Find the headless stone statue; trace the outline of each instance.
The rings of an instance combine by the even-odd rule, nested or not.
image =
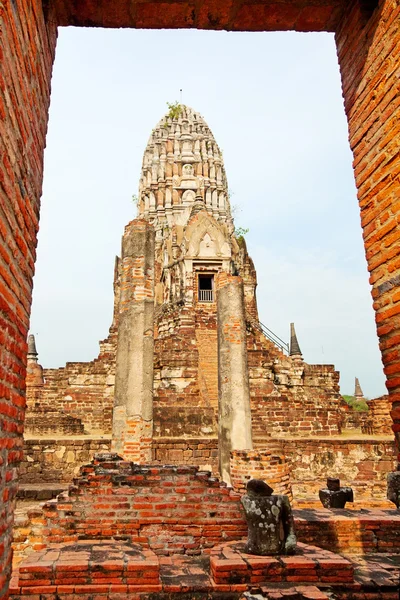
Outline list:
[[[387,477],[388,486],[387,489],[387,498],[396,505],[397,509],[400,509],[400,470],[389,473]]]
[[[344,508],[346,503],[354,501],[353,491],[351,487],[341,487],[339,478],[328,478],[327,480],[327,488],[319,489],[319,497],[322,503],[325,508]]]
[[[273,489],[260,479],[251,479],[247,485],[247,493],[242,497],[241,501],[244,508],[248,527],[248,541],[245,549],[246,553],[265,556],[283,554],[294,554],[297,542],[294,530],[293,518],[289,498],[285,495],[272,495]]]

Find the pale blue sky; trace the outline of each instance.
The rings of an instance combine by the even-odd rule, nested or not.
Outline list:
[[[166,103],[180,99],[179,89],[183,88],[183,102],[203,114],[222,150],[233,203],[239,207],[236,224],[250,229],[246,239],[258,273],[258,302],[261,321],[286,341],[289,336],[289,323],[294,320],[305,361],[312,363],[333,363],[341,372],[342,393],[353,393],[355,375],[359,378],[365,394],[371,398],[386,392],[376,334],[354,182],[333,36],[329,34],[204,32],[200,31],[149,31],[60,28],[52,88],[52,99],[45,163],[45,175],[31,329],[36,335],[40,361],[45,367],[63,366],[64,362],[92,360],[98,353],[98,340],[106,337],[111,320],[113,267],[124,225],[137,215],[130,197],[137,192],[142,156],[151,130],[167,110]]]

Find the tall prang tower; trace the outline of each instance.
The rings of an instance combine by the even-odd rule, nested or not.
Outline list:
[[[316,431],[336,434],[340,428],[338,375],[330,365],[327,369],[304,363],[298,343],[291,346],[288,357],[264,335],[258,319],[256,296],[256,273],[242,236],[236,236],[232,218],[227,181],[221,152],[204,118],[187,106],[178,106],[175,114],[167,114],[153,130],[145,150],[139,188],[138,217],[126,227],[122,245],[122,255],[117,265],[117,301],[118,334],[113,432],[113,449],[126,457],[140,462],[163,461],[189,462],[182,440],[218,440],[219,470],[224,480],[229,481],[229,453],[233,450],[252,450],[254,435],[285,434],[295,422],[302,433]],[[165,442],[169,452],[163,453],[161,442]]]
[[[255,295],[256,277],[253,264],[247,253],[244,239],[235,237],[222,154],[205,120],[189,107],[181,106],[177,116],[166,115],[153,130],[145,151],[139,187],[138,218],[129,227],[142,229],[141,234],[130,231],[125,246],[132,247],[141,235],[148,238],[147,246],[135,253],[135,262],[142,255],[148,258],[147,272],[152,279],[147,281],[147,289],[154,288],[154,372],[153,399],[143,400],[142,406],[152,404],[152,415],[153,437],[216,437],[219,433],[227,438],[228,448],[232,435],[236,438],[236,445],[241,448],[252,448],[249,384],[246,345],[246,317],[257,319]],[[114,422],[118,431],[123,431],[127,413],[116,407]],[[228,431],[221,421],[221,388],[225,389]],[[124,255],[119,267],[122,304],[127,282],[123,282]],[[225,331],[219,337],[217,313],[225,323]],[[127,388],[127,368],[123,367],[124,373],[119,387]],[[232,346],[224,355],[218,350],[225,342]],[[126,444],[116,445],[115,450],[128,454]],[[236,310],[236,315],[223,317],[224,310]],[[237,337],[236,346],[227,341],[230,334]],[[117,349],[117,403],[119,391],[118,354]],[[143,440],[151,431],[144,422]],[[121,361],[132,363],[132,357],[125,354]],[[141,427],[137,422],[132,426],[136,436]],[[237,406],[232,412],[233,388]],[[227,298],[219,309],[218,302],[225,294]],[[139,392],[138,387],[133,387],[130,394]],[[118,347],[125,344],[119,336]],[[147,373],[149,387],[151,373]],[[133,412],[140,414],[138,406]],[[143,379],[142,390],[147,386]],[[130,402],[125,398],[124,405]]]

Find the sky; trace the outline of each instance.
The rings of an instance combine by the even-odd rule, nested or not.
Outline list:
[[[289,324],[294,322],[305,362],[334,364],[339,371],[342,394],[353,394],[355,376],[359,379],[365,395],[371,399],[386,392],[379,351],[363,244],[334,39],[332,34],[207,32],[191,30],[160,31],[60,28],[54,68],[38,248],[30,332],[35,334],[40,363],[45,367],[61,367],[68,361],[90,361],[98,355],[98,340],[106,338],[112,317],[114,259],[119,252],[123,228],[137,213],[131,197],[137,193],[143,152],[151,131],[167,110],[167,102],[181,101],[203,115],[223,153],[236,225],[249,229],[245,239],[259,275],[257,293],[260,321],[286,341],[289,337]]]

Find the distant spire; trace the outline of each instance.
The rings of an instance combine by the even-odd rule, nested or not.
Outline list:
[[[294,323],[290,323],[290,356],[302,356],[302,355],[297,338],[295,330]]]
[[[358,378],[356,376],[355,381],[355,386],[354,397],[357,398],[364,398],[364,395],[359,382]]]
[[[36,362],[37,362],[37,358],[38,354],[36,348],[35,338],[33,334],[28,335],[28,352],[27,356],[28,360],[32,360]]]

